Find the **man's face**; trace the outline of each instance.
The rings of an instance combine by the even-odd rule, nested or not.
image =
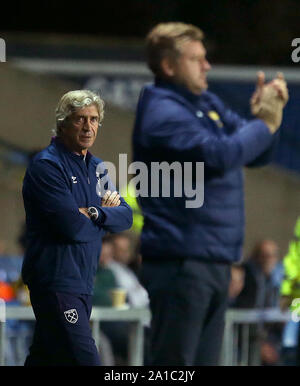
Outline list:
[[[99,261],[100,265],[105,266],[111,262],[114,258],[114,253],[113,244],[110,242],[105,242],[102,244],[102,248],[100,257]]]
[[[61,128],[61,138],[67,147],[72,151],[79,154],[86,154],[87,149],[93,145],[96,138],[99,124],[99,116],[98,111],[95,105],[92,105],[78,110],[70,115],[67,120],[66,127]]]
[[[130,263],[132,256],[131,258],[130,247],[130,240],[126,237],[117,237],[114,241],[114,257],[117,261],[122,263],[126,265]]]
[[[200,94],[207,89],[208,86],[206,76],[211,67],[209,63],[206,58],[206,51],[203,45],[200,41],[188,41],[183,43],[180,50],[181,52],[180,56],[174,61],[173,66],[173,81],[186,87],[192,92],[196,94]]]
[[[278,247],[274,242],[270,241],[265,241],[262,246],[261,249],[259,257],[259,262],[261,265],[263,271],[268,275],[272,272],[276,265],[279,259],[279,251]]]

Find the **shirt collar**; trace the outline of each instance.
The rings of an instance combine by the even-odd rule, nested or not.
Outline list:
[[[51,138],[51,144],[54,144],[61,150],[70,157],[76,160],[77,161],[82,160],[86,162],[87,163],[92,156],[92,155],[88,150],[86,156],[85,158],[83,155],[74,154],[76,153],[70,151],[63,143],[60,139],[59,137],[55,136]]]
[[[160,78],[156,78],[155,81],[155,85],[159,87],[165,88],[173,91],[179,94],[189,101],[194,104],[196,104],[202,99],[203,93],[199,94],[195,94],[193,93],[185,87],[166,80],[164,80]]]

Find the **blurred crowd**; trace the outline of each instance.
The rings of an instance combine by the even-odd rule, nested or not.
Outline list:
[[[254,309],[281,308],[281,289],[284,278],[284,261],[276,241],[269,239],[263,239],[254,246],[252,252],[239,263],[232,266],[231,271],[231,280],[228,292],[229,308],[234,309]],[[111,289],[122,288],[126,293],[126,307],[148,307],[149,303],[148,295],[140,281],[141,256],[139,252],[139,243],[137,235],[131,232],[124,232],[116,234],[109,234],[104,237],[94,289],[93,302],[95,306],[109,307],[113,306],[111,294]],[[298,341],[298,323],[291,321],[287,323],[266,323],[254,324],[250,327],[249,344],[253,346],[259,343],[260,351],[260,363],[265,366],[298,365],[297,353]],[[99,348],[101,358],[103,365],[128,365],[129,332],[130,322],[118,321],[102,321],[100,328],[100,338],[101,344]],[[22,253],[18,257],[7,256],[5,252],[5,243],[2,239],[0,246],[0,298],[4,299],[7,305],[30,305],[29,293],[20,276]],[[7,320],[6,331],[7,342],[5,355],[7,365],[21,365],[26,355],[32,336],[34,321]],[[149,325],[144,325],[145,339],[144,356],[146,365],[149,349],[148,341],[149,331]],[[20,251],[24,251],[26,244],[23,229],[19,238]]]

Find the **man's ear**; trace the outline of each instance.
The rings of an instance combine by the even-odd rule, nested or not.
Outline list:
[[[174,60],[173,60],[169,57],[164,57],[161,61],[161,68],[164,74],[168,77],[173,77],[175,73],[175,69]]]
[[[57,129],[57,136],[62,136],[64,133],[66,129],[65,125],[61,124]]]

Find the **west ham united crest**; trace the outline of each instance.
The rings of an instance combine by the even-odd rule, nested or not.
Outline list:
[[[69,309],[71,310],[64,311],[64,315],[65,315],[67,321],[74,324],[75,323],[77,322],[78,318],[78,314],[76,309]]]

